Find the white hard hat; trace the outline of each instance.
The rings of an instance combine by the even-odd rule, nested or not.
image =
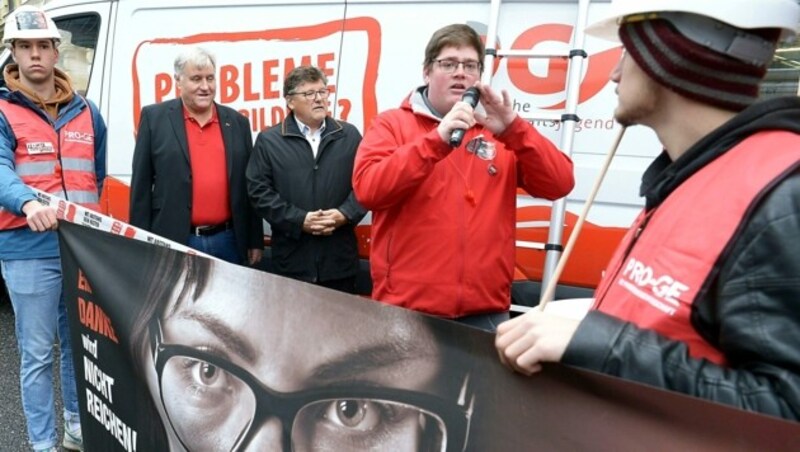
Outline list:
[[[769,28],[782,30],[781,39],[789,40],[793,38],[800,21],[800,5],[794,0],[728,0],[724,1],[702,0],[612,0],[610,15],[586,28],[586,33],[601,38],[614,41],[618,41],[617,30],[623,18],[634,15],[641,15],[647,20],[648,13],[673,12],[693,14],[713,19],[740,29],[758,29]]]
[[[58,29],[52,19],[41,9],[37,7],[28,5],[23,5],[13,11],[6,19],[3,37],[3,43],[9,46],[15,39],[53,39],[56,43],[60,42],[61,36]]]

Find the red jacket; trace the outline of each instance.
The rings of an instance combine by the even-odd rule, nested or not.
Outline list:
[[[479,125],[467,131],[461,146],[454,150],[437,135],[438,120],[425,105],[419,90],[411,94],[398,109],[388,111],[378,116],[367,131],[357,153],[353,178],[354,191],[360,203],[372,212],[372,236],[370,260],[374,299],[431,314],[450,318],[508,310],[515,254],[515,228],[516,192],[518,184],[534,196],[555,199],[568,195],[574,184],[572,161],[525,121],[518,118],[498,137]],[[467,143],[479,135],[497,147],[494,160],[485,160],[466,150]]]

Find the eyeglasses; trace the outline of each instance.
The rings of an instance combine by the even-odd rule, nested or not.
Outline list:
[[[338,385],[289,393],[276,392],[267,387],[249,372],[211,352],[181,345],[164,343],[160,321],[156,318],[150,325],[150,337],[162,405],[172,429],[187,451],[244,451],[268,419],[278,419],[281,424],[280,440],[284,450],[298,452],[321,450],[367,450],[371,451],[400,450],[411,445],[418,451],[433,452],[452,452],[465,450],[473,400],[468,391],[469,376],[465,377],[458,403],[431,394],[392,388],[346,385]]]
[[[330,94],[329,90],[325,89],[318,90],[311,90],[303,92],[290,92],[289,95],[301,95],[307,100],[314,100],[318,94],[321,99],[327,99]]]
[[[466,73],[475,74],[479,73],[482,67],[482,63],[473,60],[461,61],[450,59],[440,59],[434,61],[443,72],[448,73],[455,72],[460,64]]]

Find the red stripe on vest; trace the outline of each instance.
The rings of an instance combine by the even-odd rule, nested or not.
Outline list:
[[[90,108],[85,108],[57,132],[52,125],[28,107],[6,101],[0,99],[0,110],[4,114],[17,141],[14,156],[20,179],[28,186],[50,193],[78,191],[97,193],[97,182],[93,164],[95,152],[93,127]],[[0,210],[0,230],[13,229],[27,225],[26,218],[15,215],[6,210]],[[64,170],[61,165],[65,158],[83,162],[88,169],[76,170]],[[33,168],[53,167],[48,173],[30,174],[23,173],[22,168],[31,168],[31,164],[40,164]],[[90,209],[99,210],[99,203],[80,203]]]
[[[800,136],[790,132],[770,131],[751,136],[703,168],[683,183],[657,208],[638,217],[615,253],[596,292],[595,309],[633,323],[640,327],[654,330],[666,337],[686,343],[691,356],[724,365],[726,359],[719,350],[700,336],[690,322],[691,307],[722,253],[735,234],[749,208],[771,184],[800,165]]]

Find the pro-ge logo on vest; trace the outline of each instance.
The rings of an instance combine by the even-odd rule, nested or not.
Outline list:
[[[91,133],[75,131],[70,131],[66,130],[63,132],[64,136],[64,140],[67,142],[73,142],[92,145],[94,142],[94,137]]]
[[[688,286],[666,274],[658,275],[653,268],[633,258],[629,258],[622,273],[619,283],[637,297],[663,312],[673,316],[680,304],[680,297],[688,290]]]

